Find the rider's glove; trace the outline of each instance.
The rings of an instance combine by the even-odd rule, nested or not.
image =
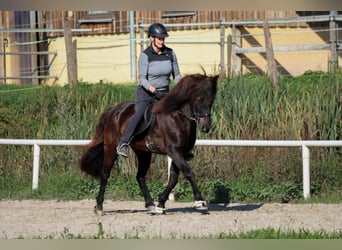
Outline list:
[[[158,100],[162,99],[166,94],[167,93],[163,91],[159,91],[157,89],[154,93],[155,98]]]

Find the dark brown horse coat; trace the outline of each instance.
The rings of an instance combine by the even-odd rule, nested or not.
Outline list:
[[[152,111],[155,115],[155,120],[154,125],[148,134],[145,134],[135,137],[130,144],[130,146],[136,155],[138,160],[138,169],[136,178],[142,191],[145,201],[145,207],[152,213],[163,213],[168,195],[177,183],[179,172],[182,171],[185,176],[189,181],[193,189],[194,197],[198,208],[205,206],[202,196],[196,184],[193,174],[184,157],[185,153],[191,150],[195,144],[196,138],[196,128],[205,133],[209,132],[211,125],[211,108],[214,101],[217,90],[217,85],[218,75],[214,76],[210,76],[198,74],[184,76],[177,85],[161,100],[153,107]],[[117,158],[116,149],[123,131],[129,118],[134,112],[134,102],[124,102],[105,112],[101,116],[93,138],[80,160],[80,166],[82,171],[100,180],[100,189],[97,198],[97,202],[96,209],[102,211],[103,207],[104,193],[111,170]],[[147,187],[145,177],[151,162],[151,155],[156,152],[167,155],[172,159],[170,175],[169,181],[164,191],[159,197],[159,203],[156,208]],[[153,153],[151,147],[156,150]]]

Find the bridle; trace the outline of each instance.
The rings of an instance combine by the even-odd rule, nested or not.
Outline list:
[[[211,114],[209,113],[200,114],[194,113],[190,115],[185,114],[182,112],[178,110],[177,109],[177,113],[183,116],[189,120],[192,121],[196,121],[194,122],[199,123],[200,119],[203,118],[211,118]]]
[[[211,114],[210,111],[206,113],[200,114],[194,111],[195,110],[193,106],[194,105],[192,101],[191,104],[191,110],[194,110],[189,112],[192,112],[190,113],[192,114],[188,115],[178,110],[177,109],[177,113],[178,113],[191,121],[195,121],[197,124],[199,123],[201,118],[209,118],[209,119],[211,118]]]

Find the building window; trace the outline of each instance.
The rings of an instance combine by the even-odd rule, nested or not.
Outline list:
[[[163,11],[162,14],[162,18],[174,18],[187,17],[191,17],[196,16],[196,12],[194,11]]]
[[[112,23],[115,21],[114,12],[112,11],[87,11],[87,12],[83,19],[79,19],[79,24],[84,24],[101,23]]]

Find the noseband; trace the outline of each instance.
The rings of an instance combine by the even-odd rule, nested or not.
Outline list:
[[[176,112],[183,116],[192,121],[196,121],[194,122],[199,123],[200,119],[203,118],[211,118],[211,114],[209,113],[199,114],[195,113],[191,115],[187,115],[181,112],[182,111],[178,111]]]
[[[197,123],[199,123],[199,120],[202,118],[209,118],[210,119],[211,118],[211,114],[210,113],[198,114],[194,113],[194,118]]]

